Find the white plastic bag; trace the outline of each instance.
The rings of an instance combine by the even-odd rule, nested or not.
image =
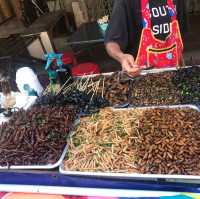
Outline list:
[[[32,95],[35,91],[39,97],[42,94],[43,90],[43,88],[38,79],[37,76],[31,68],[27,67],[23,67],[23,68],[18,69],[16,73],[16,81],[19,91],[24,94],[28,96]]]

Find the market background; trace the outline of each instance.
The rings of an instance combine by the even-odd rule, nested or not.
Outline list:
[[[13,91],[19,91],[16,81],[16,73],[20,68],[29,67],[34,71],[43,88],[46,88],[49,84],[49,78],[45,67],[46,63],[45,54],[49,53],[53,51],[69,56],[72,54],[75,56],[77,64],[91,63],[98,67],[100,73],[114,72],[120,70],[120,65],[116,62],[108,57],[105,51],[102,37],[93,37],[97,32],[97,28],[103,36],[104,27],[99,25],[99,19],[104,21],[104,16],[111,15],[113,2],[110,0],[83,0],[75,1],[67,0],[33,1],[37,4],[29,4],[25,1],[17,0],[0,0],[0,74],[6,74],[11,77],[11,83]],[[185,46],[184,58],[186,66],[200,65],[200,42],[199,38],[200,30],[199,26],[200,14],[200,2],[193,0],[186,0],[186,7],[188,31],[184,38]],[[176,198],[199,198],[199,195],[185,194],[183,192],[199,193],[198,180],[190,181],[184,181],[172,179],[172,184],[166,186],[170,186],[171,193],[166,193],[165,187],[163,194],[157,193],[157,197],[170,195]],[[10,184],[17,188],[19,192],[23,192],[23,187],[19,188],[16,184],[23,184],[23,179],[28,177],[30,174],[21,175],[17,176],[17,180],[13,179],[8,170],[8,174],[3,172],[0,181],[0,189],[10,192],[10,187],[5,185]],[[58,195],[54,196],[46,195],[47,196],[9,193],[1,193],[2,198],[36,198],[40,197],[53,198],[74,198],[70,196],[64,196]],[[39,192],[40,188],[36,186],[42,182],[36,178],[32,192]],[[158,186],[152,192],[140,197],[144,197],[148,198],[156,195],[156,191],[160,191]],[[78,198],[85,198],[92,199],[97,197],[87,197],[87,191],[82,193],[83,197],[75,197]],[[130,197],[134,199],[134,186],[130,188]],[[154,180],[144,189],[147,190],[158,181]],[[58,176],[61,180],[53,187],[59,187],[62,182],[62,177]],[[76,191],[70,191],[66,189],[59,192],[71,192],[74,196]],[[138,188],[141,192],[145,186],[142,183]],[[51,188],[44,190],[42,187],[41,192],[50,192]],[[55,180],[57,177],[57,172],[53,171],[51,177],[55,175]],[[31,104],[34,99],[29,96],[28,100]],[[132,183],[137,187],[134,183],[139,179],[132,179]],[[96,193],[102,199],[100,194],[103,189]],[[63,179],[63,181],[69,186],[66,182],[70,179]],[[92,179],[87,179],[91,182],[88,187],[92,184]],[[176,191],[177,185],[181,191]],[[176,184],[181,182],[187,184]],[[42,174],[39,178],[44,178]],[[29,182],[24,181],[24,185]],[[121,184],[125,183],[122,179]],[[17,183],[13,185],[12,181]],[[102,188],[106,189],[106,185]],[[118,189],[122,189],[120,186]],[[113,192],[108,194],[114,194]]]

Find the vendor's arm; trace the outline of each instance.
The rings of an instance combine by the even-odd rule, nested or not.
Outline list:
[[[106,49],[109,55],[120,63],[121,63],[122,69],[132,75],[137,75],[139,72],[139,68],[136,66],[135,65],[134,57],[130,54],[125,54],[120,48],[119,44],[115,42],[108,42],[106,45]]]
[[[113,11],[109,24],[107,32],[105,38],[105,43],[106,49],[109,55],[116,60],[122,65],[122,69],[128,72],[129,74],[134,75],[139,73],[139,68],[135,65],[134,58],[131,54],[126,54],[125,52],[127,48],[128,44],[128,29],[127,14],[125,5],[124,0],[115,0]]]

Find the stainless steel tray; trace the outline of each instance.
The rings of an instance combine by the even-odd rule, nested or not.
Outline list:
[[[55,164],[39,165],[32,165],[22,166],[24,165],[18,166],[14,166],[4,167],[0,167],[0,170],[47,170],[56,168],[61,164],[64,159],[67,152],[68,146],[66,145],[62,153],[60,158]]]
[[[172,71],[176,71],[180,68],[174,67],[167,67],[169,68],[154,69],[150,69],[142,70],[140,74],[143,75],[154,73],[158,73]],[[104,73],[96,74],[82,76],[78,76],[74,78],[76,79],[77,77],[78,79],[83,78],[83,79],[86,78],[90,77],[93,78],[91,77],[105,76],[109,76],[117,72],[122,73],[124,72],[121,71],[117,71],[113,72]],[[190,68],[194,66],[184,66],[186,67],[180,67],[183,68]],[[195,66],[200,67],[200,65],[195,65]]]
[[[143,76],[145,76],[149,74],[159,74],[172,71],[173,73],[173,71],[177,71],[178,69],[176,67],[173,67],[169,68],[159,69],[143,70],[140,75]],[[173,104],[175,105],[159,105],[155,106],[147,105],[146,108],[150,107],[148,106],[153,107],[158,107],[173,106],[182,106],[178,104]],[[133,105],[135,104],[131,103],[131,99],[132,97],[130,97],[130,100],[129,107],[134,107],[139,108],[143,106],[137,105]],[[186,66],[184,67],[181,68],[183,69],[195,67],[193,66]],[[200,106],[198,105],[191,104],[193,105],[200,108]],[[197,67],[199,67],[200,69],[200,65],[194,65]],[[134,87],[134,85],[132,85],[132,90]],[[129,95],[131,96],[131,94]],[[145,107],[144,105],[143,107]],[[187,107],[187,104],[186,105]]]
[[[98,77],[98,76],[110,76],[116,72],[100,73],[100,74],[91,74],[92,75],[76,76],[76,77],[74,77],[74,79],[85,79],[85,78],[93,78],[93,77]],[[117,72],[117,71],[116,71]]]
[[[124,110],[124,111],[133,109],[137,109],[141,110],[150,109],[160,108],[167,109],[176,109],[180,108],[185,109],[192,109],[197,111],[200,112],[200,108],[198,106],[194,105],[187,104],[185,105],[167,105],[155,106],[139,107],[130,107],[127,109],[128,108],[123,109],[123,108],[114,109],[115,111]]]
[[[25,165],[17,166],[1,167],[0,165],[0,170],[47,170],[54,169],[60,166],[60,165],[63,161],[66,155],[68,149],[68,145],[66,143],[66,146],[65,146],[61,155],[59,159],[56,163],[52,164],[42,165]],[[74,133],[74,127],[78,125],[80,122],[80,116],[78,115],[76,120],[74,122],[72,126],[72,128],[68,136],[68,138],[69,138],[74,135],[75,131]]]
[[[61,174],[73,176],[82,176],[93,177],[108,178],[112,178],[131,179],[172,179],[191,180],[200,180],[200,176],[184,175],[173,175],[155,174],[147,174],[131,173],[129,174],[125,173],[121,173],[103,172],[86,172],[72,171],[68,171],[64,170],[64,163],[62,162],[59,168],[59,171]],[[193,105],[175,105],[173,106],[156,106],[146,107],[122,109],[114,109],[112,110],[119,111],[123,110],[125,111],[133,109],[147,109],[162,108],[167,109],[186,108],[194,110],[198,110],[196,111],[200,112],[200,110],[197,106]]]
[[[143,70],[141,73],[141,75],[143,75],[155,73],[160,73],[164,72],[177,71],[179,68],[180,70],[180,68],[174,67],[168,67],[170,68],[157,69]],[[187,68],[191,68],[194,66],[186,66],[185,67],[181,67],[181,68],[182,69]],[[199,65],[194,65],[199,67],[200,67]]]
[[[177,109],[178,108],[189,108],[194,110],[198,110],[196,111],[200,112],[200,107],[196,105],[189,104],[185,104],[183,105],[168,105],[152,106],[148,106],[144,107],[146,106],[142,107],[130,106],[128,108],[129,110],[134,109],[141,109],[139,110],[145,109],[143,110],[148,109],[163,108]],[[119,109],[114,109],[117,110],[123,110],[123,108],[117,108]]]
[[[114,71],[116,72],[111,72],[105,73],[95,74],[82,76],[78,76],[73,79],[83,79],[83,80],[87,78],[104,77],[103,76],[107,77],[112,75],[116,73],[123,74],[123,72],[121,71]],[[129,106],[130,104],[128,101],[130,100],[127,100],[127,102],[112,106],[115,108],[125,108]],[[80,115],[82,116],[86,115],[84,114],[84,113]]]

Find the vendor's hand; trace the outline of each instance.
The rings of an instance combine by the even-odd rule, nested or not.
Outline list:
[[[135,63],[134,57],[132,55],[128,54],[123,54],[120,59],[121,64],[122,66],[122,70],[126,72],[131,76],[133,76],[131,77],[137,76],[139,75],[141,70],[140,71],[140,67],[138,67]]]

